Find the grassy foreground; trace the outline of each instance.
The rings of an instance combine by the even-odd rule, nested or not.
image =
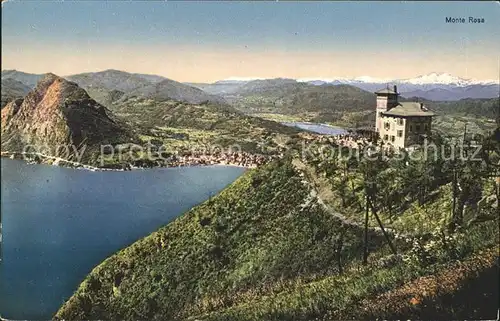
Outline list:
[[[342,263],[347,266],[360,258],[362,247],[362,230],[350,227],[343,227],[339,221],[323,212],[288,160],[268,164],[259,170],[249,171],[216,197],[202,204],[156,232],[114,255],[95,268],[80,286],[76,293],[57,313],[57,318],[66,319],[180,319],[221,309],[267,294],[280,292],[294,284],[298,284],[338,273],[337,256],[333,248],[339,234],[344,234],[344,246],[342,252]],[[381,242],[381,237],[375,236],[371,239],[376,248]]]
[[[57,312],[55,319],[106,319],[177,320],[182,319],[231,320],[294,320],[390,317],[407,313],[423,307],[419,303],[450,295],[466,287],[467,281],[494,269],[498,255],[498,220],[474,224],[468,231],[448,240],[447,248],[431,261],[421,261],[421,254],[415,252],[414,239],[394,239],[401,256],[392,256],[380,233],[370,233],[370,258],[368,267],[361,264],[363,235],[362,228],[356,225],[344,224],[325,210],[304,174],[294,167],[291,156],[246,173],[217,196],[196,207],[163,228],[107,259],[89,274],[72,297]],[[434,275],[438,280],[457,269],[456,265],[468,267],[443,291],[421,293],[416,285],[398,304],[383,298],[391,293],[400,293],[401,287],[413,281],[418,283],[421,277]],[[440,308],[448,317],[454,314],[445,301]],[[479,316],[484,316],[484,309],[479,312]]]
[[[158,320],[308,320],[399,318],[407,315],[452,318],[458,313],[466,318],[490,318],[496,314],[495,304],[498,293],[488,281],[497,272],[499,235],[498,222],[490,180],[461,181],[463,191],[481,189],[484,196],[476,208],[463,204],[463,226],[448,233],[450,195],[447,171],[439,171],[440,162],[426,164],[380,163],[376,166],[339,164],[314,156],[301,165],[291,153],[284,158],[247,172],[217,196],[194,208],[171,223],[109,258],[94,269],[57,313],[55,319]],[[362,265],[363,245],[362,205],[362,186],[368,183],[361,173],[370,173],[376,167],[379,187],[375,205],[391,233],[391,238],[398,251],[398,256],[391,253],[380,231],[370,228],[368,265]],[[426,176],[418,171],[420,167],[435,170],[439,175],[429,176],[423,184],[417,178]],[[463,302],[475,302],[466,297],[478,298],[478,294],[485,295],[475,306],[464,306]],[[401,186],[387,185],[399,181]],[[417,222],[433,222],[419,226]],[[427,191],[418,186],[429,186]]]

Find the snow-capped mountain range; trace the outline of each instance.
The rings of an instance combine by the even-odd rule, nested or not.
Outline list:
[[[384,84],[388,83],[393,84],[404,84],[423,85],[432,84],[449,85],[463,87],[473,85],[494,85],[499,83],[499,80],[487,80],[467,79],[455,76],[448,73],[438,72],[434,72],[425,75],[421,75],[414,78],[404,79],[380,78],[376,78],[369,76],[361,76],[353,78],[337,77],[330,78],[320,77],[299,78],[295,81],[321,84],[330,83],[363,83]],[[256,80],[262,80],[267,79],[262,77],[232,77],[219,81],[219,83],[229,83],[246,82]]]
[[[446,73],[431,73],[429,74],[420,76],[415,78],[409,79],[401,80],[402,83],[419,84],[419,85],[426,84],[443,84],[460,86],[461,87],[473,85],[483,85],[498,84],[498,80],[486,80],[466,79],[454,76],[450,74]]]
[[[442,101],[450,101],[468,98],[499,98],[500,85],[498,80],[485,80],[467,79],[441,72],[434,72],[413,78],[405,79],[384,79],[367,76],[362,76],[353,78],[335,77],[328,78],[324,77],[292,79],[286,78],[267,79],[263,77],[232,77],[212,83],[186,83],[187,85],[198,88],[210,94],[226,97],[238,95],[239,91],[251,88],[261,88],[272,87],[278,90],[280,86],[288,86],[300,83],[305,85],[326,86],[346,84],[354,86],[367,91],[373,92],[389,86],[397,85],[398,92],[404,97],[418,97],[431,100]],[[22,72],[14,70],[2,70],[2,79],[11,78],[20,82],[29,87],[34,87],[41,75]],[[155,82],[165,78],[161,76],[134,74],[148,81]],[[8,88],[2,88],[2,92]],[[1,85],[4,86],[4,80]]]
[[[384,79],[367,76],[362,76],[353,78],[335,77],[331,78],[321,77],[303,78],[295,79],[295,81],[312,85],[321,86],[347,84],[372,92],[381,89],[386,86],[390,86],[397,85],[398,89],[402,96],[407,97],[419,97],[432,100],[458,100],[468,98],[495,98],[499,96],[500,85],[498,80],[488,80],[466,79],[442,72],[435,72],[406,79]],[[229,91],[251,81],[262,80],[265,78],[242,78],[233,77],[215,83],[218,85],[232,86]]]
[[[498,84],[498,80],[485,80],[467,79],[455,76],[448,73],[440,73],[434,72],[425,75],[421,75],[417,77],[408,79],[391,79],[387,78],[383,79],[366,76],[357,77],[352,79],[339,77],[337,78],[306,78],[296,79],[300,82],[315,82],[332,83],[336,82],[345,83],[364,83],[383,84],[387,83],[420,85],[433,84],[450,85],[462,87],[473,85],[491,85]]]

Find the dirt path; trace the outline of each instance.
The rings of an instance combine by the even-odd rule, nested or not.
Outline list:
[[[309,166],[304,164],[300,159],[296,158],[291,162],[297,170],[302,173],[305,180],[304,182],[313,190],[317,200],[319,204],[323,207],[326,212],[339,219],[343,224],[348,225],[359,227],[363,227],[363,224],[357,222],[334,210],[326,204],[325,200],[332,200],[335,196],[331,189],[324,187],[327,186],[327,182],[319,181],[323,179],[317,176]]]
[[[324,178],[320,177],[316,174],[315,170],[297,158],[294,158],[292,163],[297,170],[302,173],[307,183],[313,190],[319,204],[323,207],[326,212],[340,220],[345,225],[354,226],[364,229],[364,224],[346,217],[346,216],[330,207],[328,203],[337,197],[336,196],[331,189],[330,185]],[[381,227],[369,227],[369,230],[378,233],[382,233]],[[396,232],[392,229],[384,226],[385,232],[393,234]]]

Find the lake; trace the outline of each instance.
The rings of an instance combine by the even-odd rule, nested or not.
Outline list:
[[[321,134],[328,135],[336,135],[347,134],[348,132],[344,129],[339,127],[335,127],[325,124],[316,123],[296,122],[283,122],[281,123],[287,126],[296,127],[309,131]]]
[[[71,296],[85,276],[98,264],[112,254],[163,226],[179,215],[220,191],[243,173],[245,169],[237,167],[217,166],[141,170],[122,172],[93,172],[46,165],[30,165],[21,161],[2,158],[1,163],[1,176],[2,261],[0,265],[0,316],[11,319],[50,319],[67,298]]]

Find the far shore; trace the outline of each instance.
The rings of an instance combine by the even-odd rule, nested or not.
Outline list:
[[[239,153],[238,156],[232,155],[226,155],[192,156],[184,156],[172,161],[156,164],[152,166],[139,166],[128,163],[119,165],[123,168],[114,168],[103,166],[94,166],[80,163],[48,155],[13,152],[2,151],[0,157],[21,160],[31,164],[42,164],[91,171],[121,171],[144,170],[156,168],[174,168],[187,167],[210,166],[227,166],[251,169],[265,163],[270,159],[275,157],[270,157],[245,153],[243,157]],[[236,161],[231,161],[232,157]]]

